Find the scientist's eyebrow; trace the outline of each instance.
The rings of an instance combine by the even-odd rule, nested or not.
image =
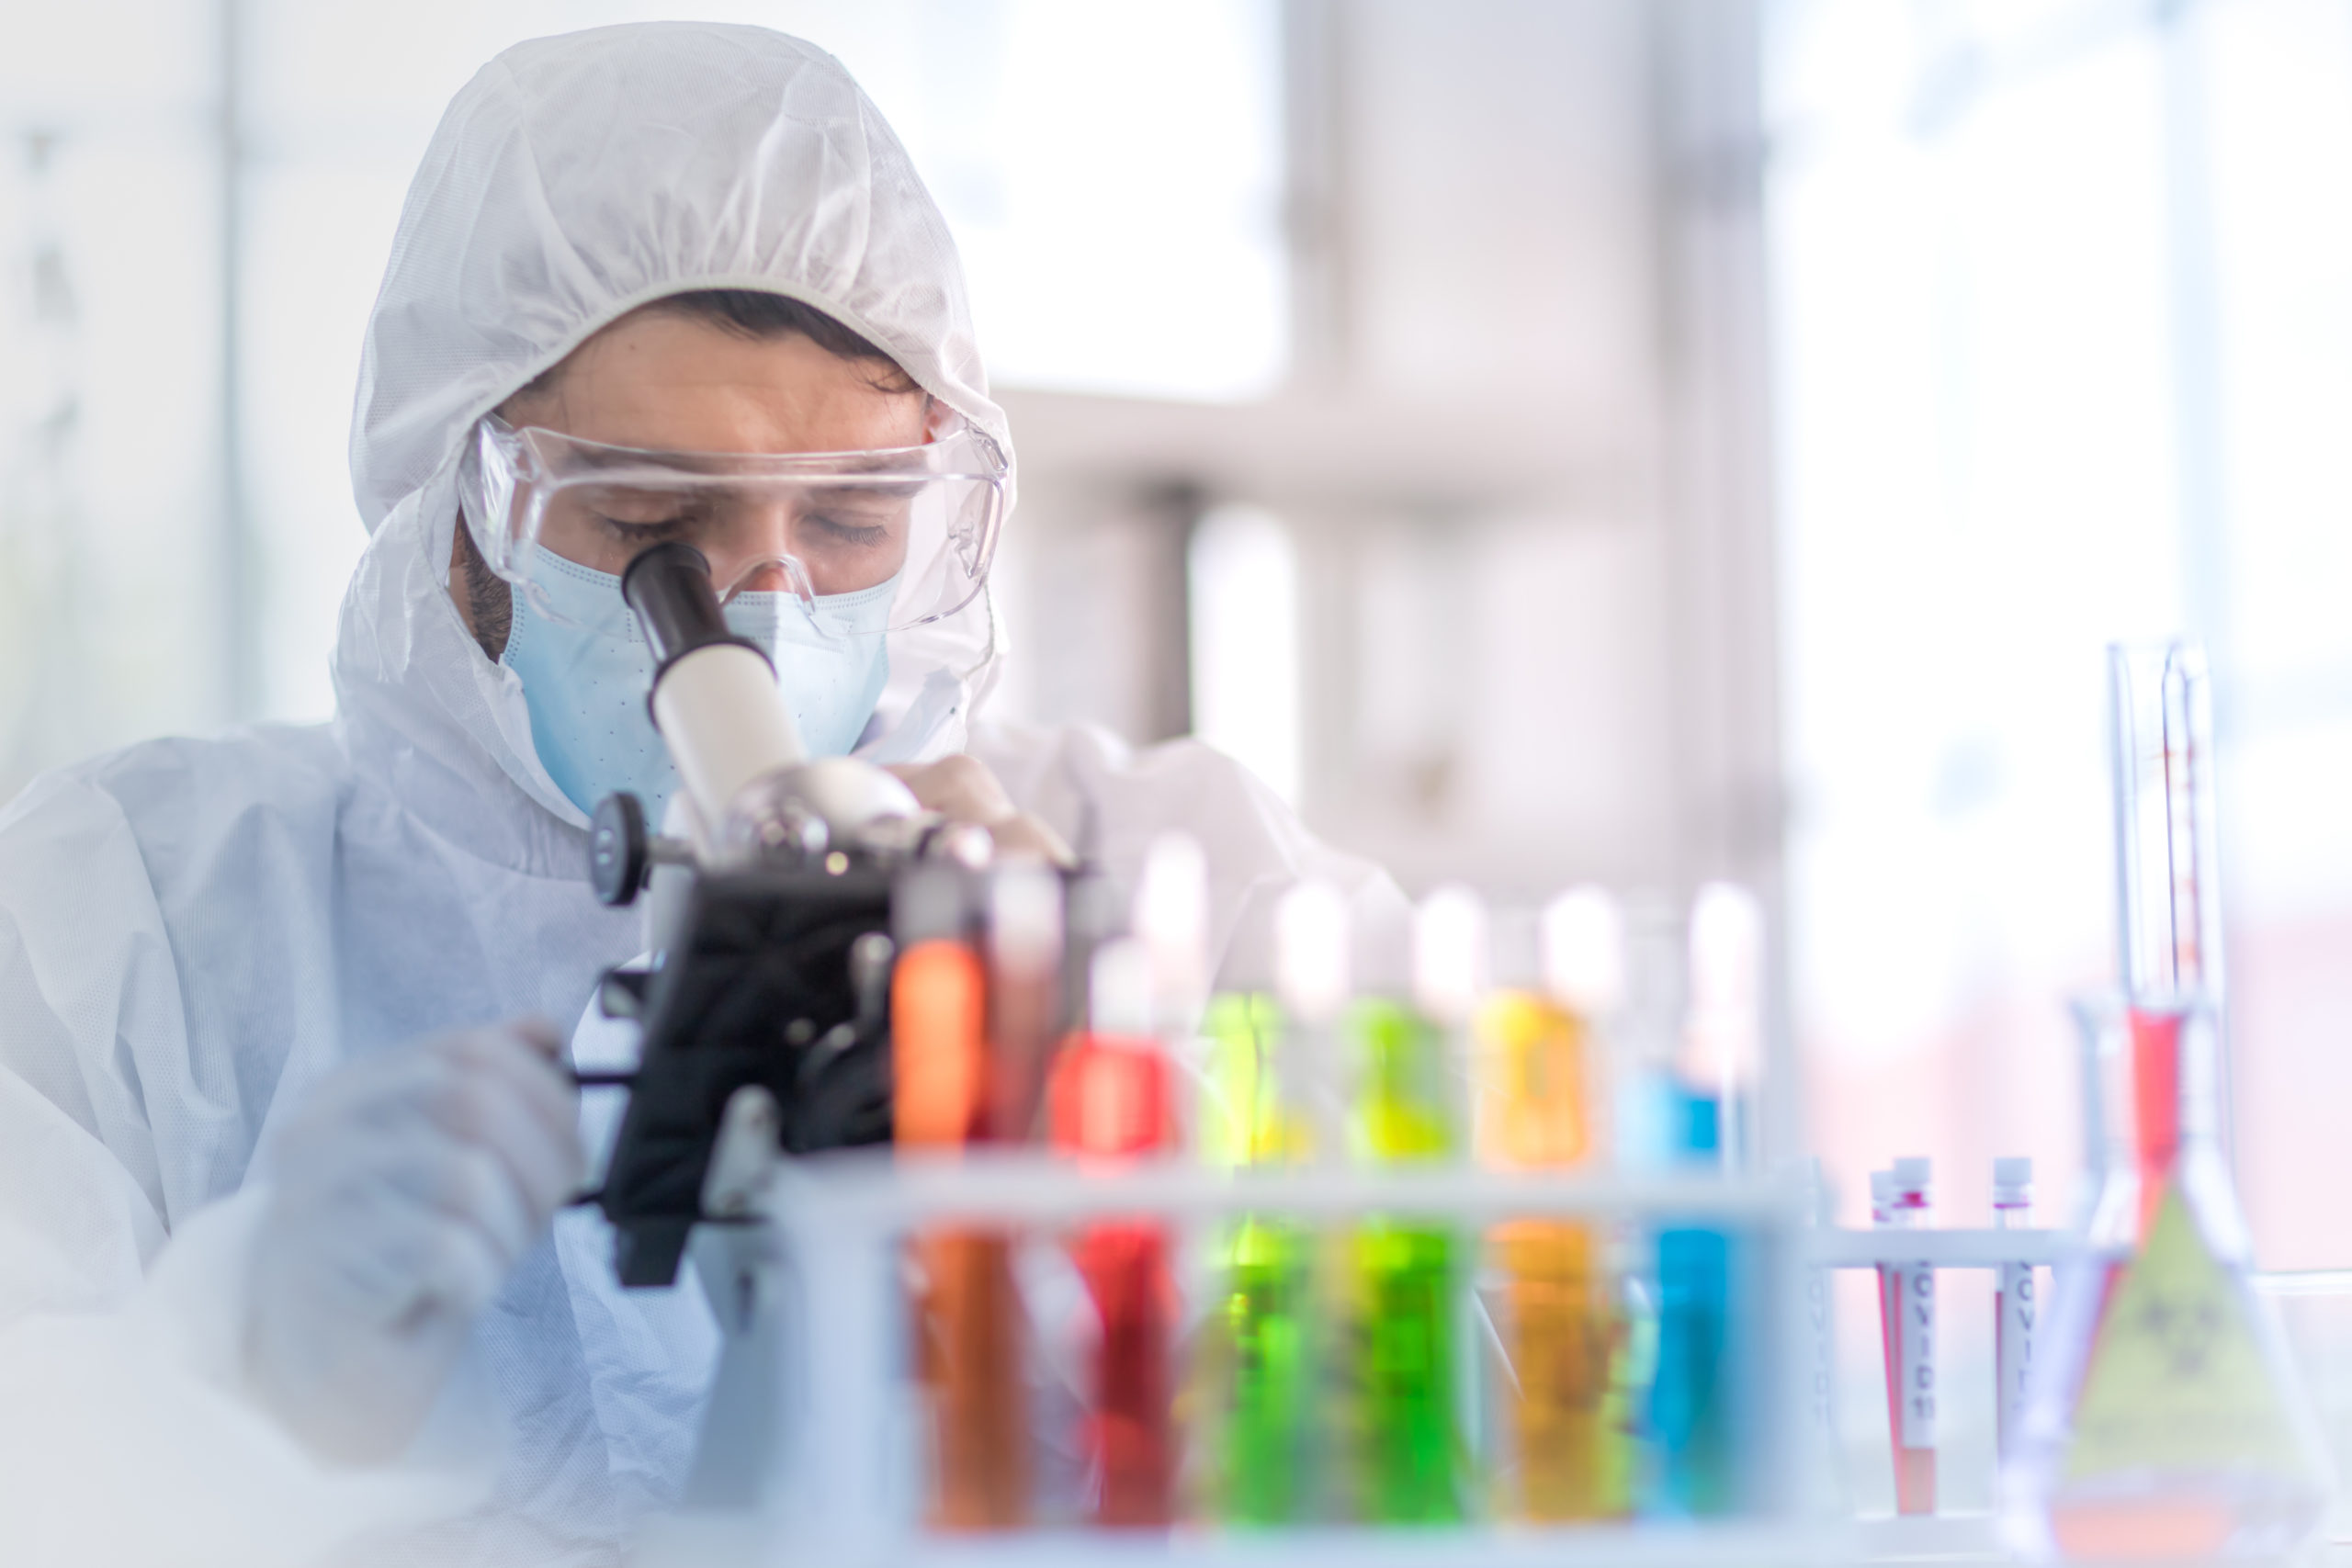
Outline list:
[[[715,510],[715,499],[707,495],[663,487],[642,487],[623,483],[583,481],[571,487],[571,494],[592,508],[601,504],[662,510],[677,519],[697,519],[708,516]]]
[[[574,446],[569,460],[582,468],[598,471],[641,469],[657,473],[724,474],[726,464],[742,456],[732,454],[673,453],[588,444]]]
[[[845,474],[796,474],[789,466],[797,463],[820,464],[828,460],[863,456],[856,451],[766,452],[677,451],[638,448],[564,437],[571,445],[567,461],[582,468],[605,469],[640,468],[654,471],[807,482],[833,488],[842,481],[874,480],[877,486],[901,491],[912,483],[934,477],[922,447],[888,452],[877,461]],[[779,471],[746,470],[740,465],[781,464]]]
[[[820,504],[840,501],[876,506],[903,504],[917,487],[907,484],[865,484],[844,486],[826,484],[809,486],[812,501]]]

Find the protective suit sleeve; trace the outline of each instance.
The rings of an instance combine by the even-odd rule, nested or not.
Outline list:
[[[85,1310],[116,1304],[135,1286],[165,1237],[167,1205],[140,1065],[149,1049],[186,1055],[186,1039],[170,947],[134,837],[111,796],[74,775],[51,775],[36,781],[0,818],[0,1323],[32,1310]]]
[[[1356,928],[1359,979],[1371,986],[1402,979],[1402,946],[1409,908],[1394,880],[1374,863],[1332,849],[1311,834],[1289,806],[1239,763],[1201,741],[1184,739],[1136,749],[1098,726],[1057,727],[987,722],[974,726],[970,751],[998,774],[1017,807],[1044,819],[1083,854],[1090,854],[1133,888],[1152,839],[1163,831],[1183,830],[1202,843],[1210,873],[1212,952],[1221,989],[1270,986],[1272,911],[1283,892],[1305,878],[1326,880],[1349,898]]]
[[[0,816],[0,1522],[9,1564],[292,1563],[312,1560],[341,1541],[463,1506],[478,1484],[461,1476],[404,1469],[336,1473],[314,1462],[246,1398],[241,1386],[240,1336],[258,1193],[181,1205],[168,1224],[149,1116],[186,1112],[147,1101],[179,1086],[142,1082],[139,1063],[187,1049],[169,943],[134,840],[110,796],[85,780],[62,774],[40,781]]]
[[[236,1390],[242,1290],[264,1197],[257,1188],[197,1213],[172,1237],[142,1288],[113,1312],[34,1314],[0,1328],[0,1514],[6,1517],[10,1563],[28,1568],[162,1568],[197,1564],[264,1568],[319,1562],[353,1542],[458,1513],[480,1499],[485,1485],[480,1470],[396,1467],[338,1472],[320,1465]]]

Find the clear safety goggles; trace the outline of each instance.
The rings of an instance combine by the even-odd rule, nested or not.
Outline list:
[[[1006,506],[1010,473],[1001,449],[990,436],[951,413],[926,445],[895,449],[808,454],[747,454],[645,450],[595,443],[536,427],[514,428],[493,414],[481,420],[460,462],[460,501],[475,540],[492,569],[550,607],[549,579],[559,573],[578,582],[580,569],[618,579],[639,552],[678,539],[703,552],[722,603],[747,593],[788,595],[814,615],[829,601],[888,592],[888,614],[857,615],[857,626],[894,631],[941,619],[970,603],[985,584]]]

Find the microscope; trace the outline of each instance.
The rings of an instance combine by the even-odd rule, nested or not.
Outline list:
[[[654,835],[635,795],[608,795],[594,813],[589,878],[602,902],[619,908],[648,895],[651,968],[622,967],[605,976],[598,1000],[608,1016],[634,1019],[642,1030],[641,1060],[633,1074],[583,1075],[583,1085],[625,1085],[630,1094],[596,1201],[614,1226],[616,1274],[628,1287],[673,1284],[694,1227],[741,1217],[726,1213],[762,1158],[887,1143],[892,1135],[889,1032],[894,895],[908,879],[975,878],[989,863],[989,834],[923,811],[903,782],[879,767],[850,758],[808,759],[765,652],[728,630],[701,552],[673,540],[637,556],[621,588],[657,659],[650,708],[681,779],[688,838]]]

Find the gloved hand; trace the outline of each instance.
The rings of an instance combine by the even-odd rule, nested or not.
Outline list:
[[[929,763],[889,764],[887,769],[907,784],[922,807],[940,813],[951,821],[977,823],[989,829],[998,856],[1037,860],[1066,868],[1075,866],[1076,857],[1054,829],[1038,818],[1018,810],[1001,783],[985,763],[967,754],[953,754]]]
[[[283,1127],[253,1261],[245,1340],[246,1375],[255,1395],[319,1454],[334,1460],[365,1463],[396,1455],[419,1431],[464,1347],[474,1318],[497,1294],[508,1271],[579,1187],[584,1168],[577,1133],[576,1091],[560,1066],[560,1041],[544,1023],[521,1022],[443,1036],[363,1057],[338,1069]]]

